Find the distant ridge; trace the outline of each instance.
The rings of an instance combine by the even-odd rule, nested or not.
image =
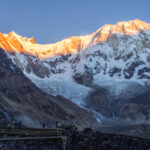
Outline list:
[[[135,20],[126,22],[119,22],[115,25],[105,25],[100,28],[95,32],[90,35],[80,36],[73,36],[69,38],[53,44],[44,44],[46,45],[38,44],[36,43],[33,37],[31,38],[21,37],[23,36],[18,35],[14,32],[10,32],[9,34],[4,34],[0,33],[0,47],[9,52],[26,53],[24,54],[34,55],[38,56],[41,59],[52,57],[58,55],[74,54],[80,51],[85,49],[91,45],[95,45],[99,43],[104,42],[112,35],[116,33],[121,34],[126,34],[133,35],[145,30],[150,30],[150,24],[147,23],[143,21],[136,19]]]

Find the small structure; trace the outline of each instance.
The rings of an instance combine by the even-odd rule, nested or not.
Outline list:
[[[40,150],[44,149],[61,150],[65,150],[66,138],[66,137],[62,135],[62,129],[57,129],[59,128],[53,129],[42,129],[24,128],[0,128],[0,145],[3,147],[10,149],[21,150],[19,149],[24,150],[30,149],[35,150],[40,149]]]

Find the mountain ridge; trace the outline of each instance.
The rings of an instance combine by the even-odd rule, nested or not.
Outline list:
[[[123,34],[134,35],[140,33],[141,31],[150,30],[150,24],[147,23],[143,21],[136,19],[135,20],[126,22],[119,22],[115,25],[105,25],[100,28],[95,32],[89,35],[81,36],[73,36],[67,39],[65,39],[56,43],[52,44],[44,44],[46,45],[38,44],[36,43],[34,37],[30,38],[22,37],[14,32],[10,32],[9,34],[4,34],[0,33],[0,47],[9,52],[25,53],[26,54],[38,56],[41,59],[49,58],[58,55],[75,54],[79,51],[84,50],[90,46],[93,45],[99,44],[99,43],[107,41],[107,39],[115,34]]]

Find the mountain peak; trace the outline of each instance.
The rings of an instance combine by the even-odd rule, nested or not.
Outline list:
[[[107,41],[107,40],[111,35],[116,34],[125,34],[132,35],[140,33],[142,31],[146,30],[150,30],[150,24],[147,23],[138,19],[134,19],[136,20],[125,22],[119,22],[115,25],[105,25],[100,28],[95,32],[90,35],[82,36],[74,36],[56,43],[52,44],[44,44],[46,45],[36,44],[36,43],[33,37],[29,39],[25,37],[18,35],[13,31],[8,34],[4,34],[0,33],[0,48],[2,48],[7,51],[12,52],[24,53],[32,55],[36,55],[41,59],[42,59],[50,57],[57,55],[61,55],[72,54],[76,53],[81,50],[86,49],[88,46],[93,45],[99,44],[99,43]]]
[[[31,36],[30,41],[32,44],[36,44],[36,42],[33,36],[32,38]]]
[[[18,36],[15,31],[10,31],[12,32],[8,33],[8,35],[13,36]]]

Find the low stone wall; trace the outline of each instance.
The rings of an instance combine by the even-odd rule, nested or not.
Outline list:
[[[60,140],[56,139],[58,140],[41,139],[29,139],[31,140],[26,140],[12,141],[14,140],[10,141],[6,141],[0,142],[0,150],[64,150],[63,144],[63,140],[59,139]]]
[[[57,129],[59,128],[53,129],[41,129],[23,128],[1,128],[0,131],[0,150],[65,150],[65,146],[66,138],[65,136],[62,136],[62,129]]]

